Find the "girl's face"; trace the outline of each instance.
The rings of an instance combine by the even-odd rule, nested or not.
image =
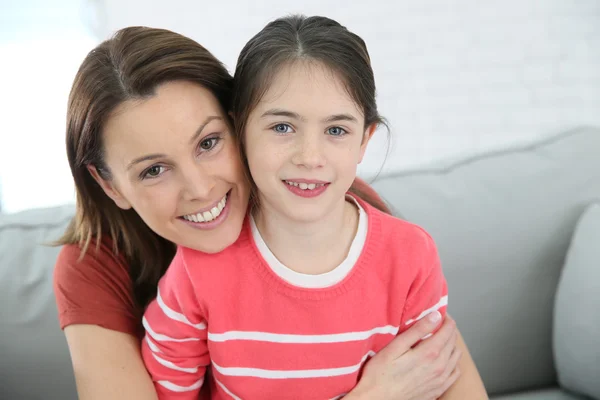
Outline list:
[[[234,242],[239,235],[248,203],[249,189],[228,121],[215,97],[209,91],[198,85],[188,82],[170,82],[158,87],[154,96],[145,100],[129,101],[123,104],[114,112],[105,125],[103,134],[106,163],[112,174],[112,180],[103,180],[92,166],[89,170],[107,194],[123,209],[133,208],[153,231],[176,244],[211,253],[220,251]]]
[[[297,222],[313,222],[323,218],[336,207],[343,205],[345,194],[355,179],[357,166],[361,162],[374,127],[365,128],[364,114],[346,91],[343,82],[329,69],[318,63],[296,62],[278,72],[262,99],[250,114],[246,126],[246,153],[251,174],[258,189],[261,207],[266,212],[273,212]]]

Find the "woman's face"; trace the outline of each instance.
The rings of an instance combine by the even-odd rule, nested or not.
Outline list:
[[[128,101],[117,108],[105,125],[103,134],[106,163],[112,175],[110,181],[102,180],[94,168],[90,166],[90,172],[116,204],[123,209],[133,208],[150,228],[161,236],[179,245],[210,253],[219,252],[234,242],[239,235],[246,212],[249,194],[249,189],[228,121],[216,98],[206,89],[196,84],[184,81],[165,83],[157,88],[154,95],[148,99]]]

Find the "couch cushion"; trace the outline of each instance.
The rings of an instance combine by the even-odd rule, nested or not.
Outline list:
[[[492,400],[586,400],[586,398],[563,391],[559,389],[551,389],[547,390],[542,390],[516,394],[510,395],[506,395],[497,397],[493,397]]]
[[[48,209],[27,211],[10,215],[0,215],[0,305],[0,397],[4,399],[41,399],[46,398],[77,399],[72,369],[66,342],[58,324],[56,307],[52,289],[52,272],[59,248],[43,245],[59,238],[64,231],[73,212],[73,207],[60,207]]]
[[[562,386],[573,391],[587,395],[600,400],[600,232],[600,204],[594,204],[587,209],[578,224],[567,255],[567,259],[561,275],[556,297],[554,327],[554,351],[559,381]]]
[[[455,318],[490,394],[557,385],[552,352],[552,327],[554,296],[560,272],[575,224],[587,204],[600,197],[600,129],[585,128],[576,130],[530,145],[441,165],[433,168],[384,176],[374,181],[373,186],[401,216],[424,227],[436,241],[449,286],[449,313]]]

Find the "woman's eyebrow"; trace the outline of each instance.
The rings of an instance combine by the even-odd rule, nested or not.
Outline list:
[[[208,116],[205,120],[196,131],[194,134],[191,138],[189,142],[192,143],[201,135],[203,130],[211,121],[216,120],[221,120],[223,119],[219,116]]]
[[[142,162],[166,157],[166,154],[150,154],[139,157],[135,159],[129,163],[126,169],[127,170],[131,169],[133,166]],[[208,116],[205,120],[199,127],[194,134],[190,140],[190,143],[193,143],[201,134],[203,130],[211,121],[216,120],[222,120],[221,116]]]
[[[148,155],[142,156],[135,159],[129,163],[126,169],[126,170],[130,170],[133,166],[142,162],[157,159],[166,157],[166,155],[164,154],[150,154]]]

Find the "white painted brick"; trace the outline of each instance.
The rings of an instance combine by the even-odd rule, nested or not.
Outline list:
[[[373,0],[366,2],[351,2],[336,0],[263,0],[252,1],[232,0],[208,3],[191,0],[173,0],[169,2],[154,0],[104,0],[94,3],[106,6],[103,36],[123,26],[140,24],[168,28],[190,36],[208,48],[232,70],[240,50],[246,41],[273,18],[294,12],[325,15],[337,19],[364,38],[369,48],[376,76],[379,109],[390,121],[394,138],[386,169],[393,170],[426,163],[441,157],[450,157],[463,152],[470,153],[550,134],[582,124],[600,124],[600,0],[451,0]],[[378,171],[386,148],[383,133],[374,140],[359,171],[367,176]],[[54,130],[59,142],[64,128],[58,125]]]

